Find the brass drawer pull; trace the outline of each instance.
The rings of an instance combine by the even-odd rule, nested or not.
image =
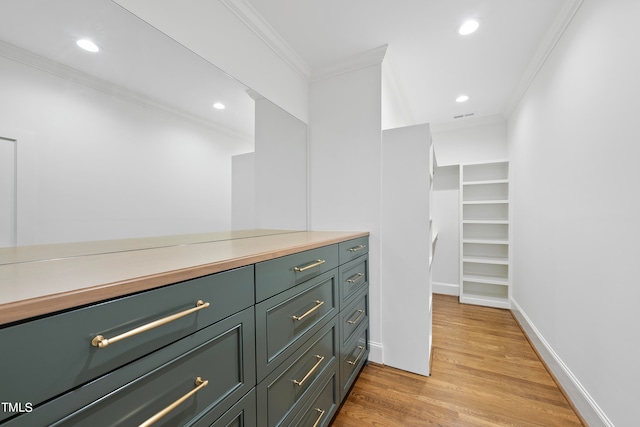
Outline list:
[[[354,361],[347,361],[348,364],[355,365],[357,364],[359,360],[362,356],[365,350],[365,347],[363,346],[359,346],[357,347],[361,350],[360,351],[358,355]]]
[[[301,316],[292,316],[292,319],[298,321],[302,320],[310,314],[321,307],[324,303],[324,301],[322,301],[316,300],[315,303],[316,305]]]
[[[161,419],[190,397],[196,393],[200,390],[208,385],[208,380],[204,380],[200,377],[197,377],[195,381],[195,388],[171,404],[148,419],[138,426],[141,427],[146,427],[150,426]]]
[[[195,307],[163,318],[152,322],[111,338],[106,338],[101,335],[98,335],[92,339],[91,344],[96,347],[100,348],[104,348],[116,342],[148,331],[176,320],[190,314],[206,308],[210,306],[210,302],[203,302],[202,300],[198,300]]]
[[[301,381],[293,380],[293,383],[298,386],[302,386],[303,384],[308,378],[319,366],[323,361],[325,358],[324,356],[316,355],[315,356],[318,360],[314,366],[311,369],[303,378]]]
[[[317,419],[313,425],[312,427],[317,427],[318,425],[325,413],[325,410],[319,409],[320,408],[315,408],[315,409],[319,414]]]
[[[327,261],[325,260],[318,259],[317,261],[313,262],[313,263],[303,267],[294,267],[294,271],[297,272],[302,272],[311,268],[324,264]]]
[[[367,246],[362,244],[357,246],[349,248],[348,251],[351,252],[356,252],[366,248],[366,247]]]
[[[356,319],[354,320],[349,320],[348,323],[353,325],[354,324],[358,323],[364,314],[364,310],[360,309],[357,312],[359,313]]]
[[[357,282],[362,279],[365,275],[364,273],[358,273],[345,281],[352,284]]]

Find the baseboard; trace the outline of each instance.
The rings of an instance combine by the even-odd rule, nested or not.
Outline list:
[[[603,426],[604,427],[615,427],[583,386],[542,335],[519,305],[516,300],[512,298],[511,310],[522,329],[540,357],[559,385],[563,390],[566,396],[587,425],[591,427]]]
[[[369,344],[369,360],[374,363],[383,364],[383,347],[381,343],[374,342],[370,341]]]
[[[436,282],[432,282],[432,292],[438,294],[448,295],[459,296],[460,287],[458,283],[450,283]]]

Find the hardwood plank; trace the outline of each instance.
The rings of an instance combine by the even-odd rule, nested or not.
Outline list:
[[[427,377],[372,363],[364,368],[332,422],[332,427],[390,426],[454,426],[458,427],[511,426],[582,426],[581,421],[542,363],[508,310],[459,304],[457,297],[434,295],[433,320],[433,350],[432,375]]]

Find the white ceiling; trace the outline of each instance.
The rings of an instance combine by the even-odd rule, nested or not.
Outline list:
[[[295,52],[312,71],[328,67],[360,53],[388,44],[385,63],[395,79],[402,101],[409,110],[413,123],[444,123],[453,121],[456,115],[474,113],[474,118],[504,114],[511,108],[530,63],[541,45],[549,42],[548,33],[555,31],[572,0],[325,0],[321,1],[301,0],[238,0],[247,2]],[[457,28],[466,18],[475,18],[482,24],[477,32],[467,37],[458,35]],[[462,93],[470,95],[470,100],[464,104],[457,104],[454,99]]]

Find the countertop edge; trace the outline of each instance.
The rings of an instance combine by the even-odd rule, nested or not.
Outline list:
[[[43,295],[38,297],[0,304],[0,325],[17,322],[31,318],[55,313],[61,311],[156,288],[208,275],[249,265],[292,254],[354,239],[369,236],[370,232],[343,232],[340,236],[321,239],[315,241],[285,246],[265,252],[258,252],[250,255],[231,258],[223,260],[175,270],[158,271],[158,273],[99,285],[80,288],[62,292]]]

